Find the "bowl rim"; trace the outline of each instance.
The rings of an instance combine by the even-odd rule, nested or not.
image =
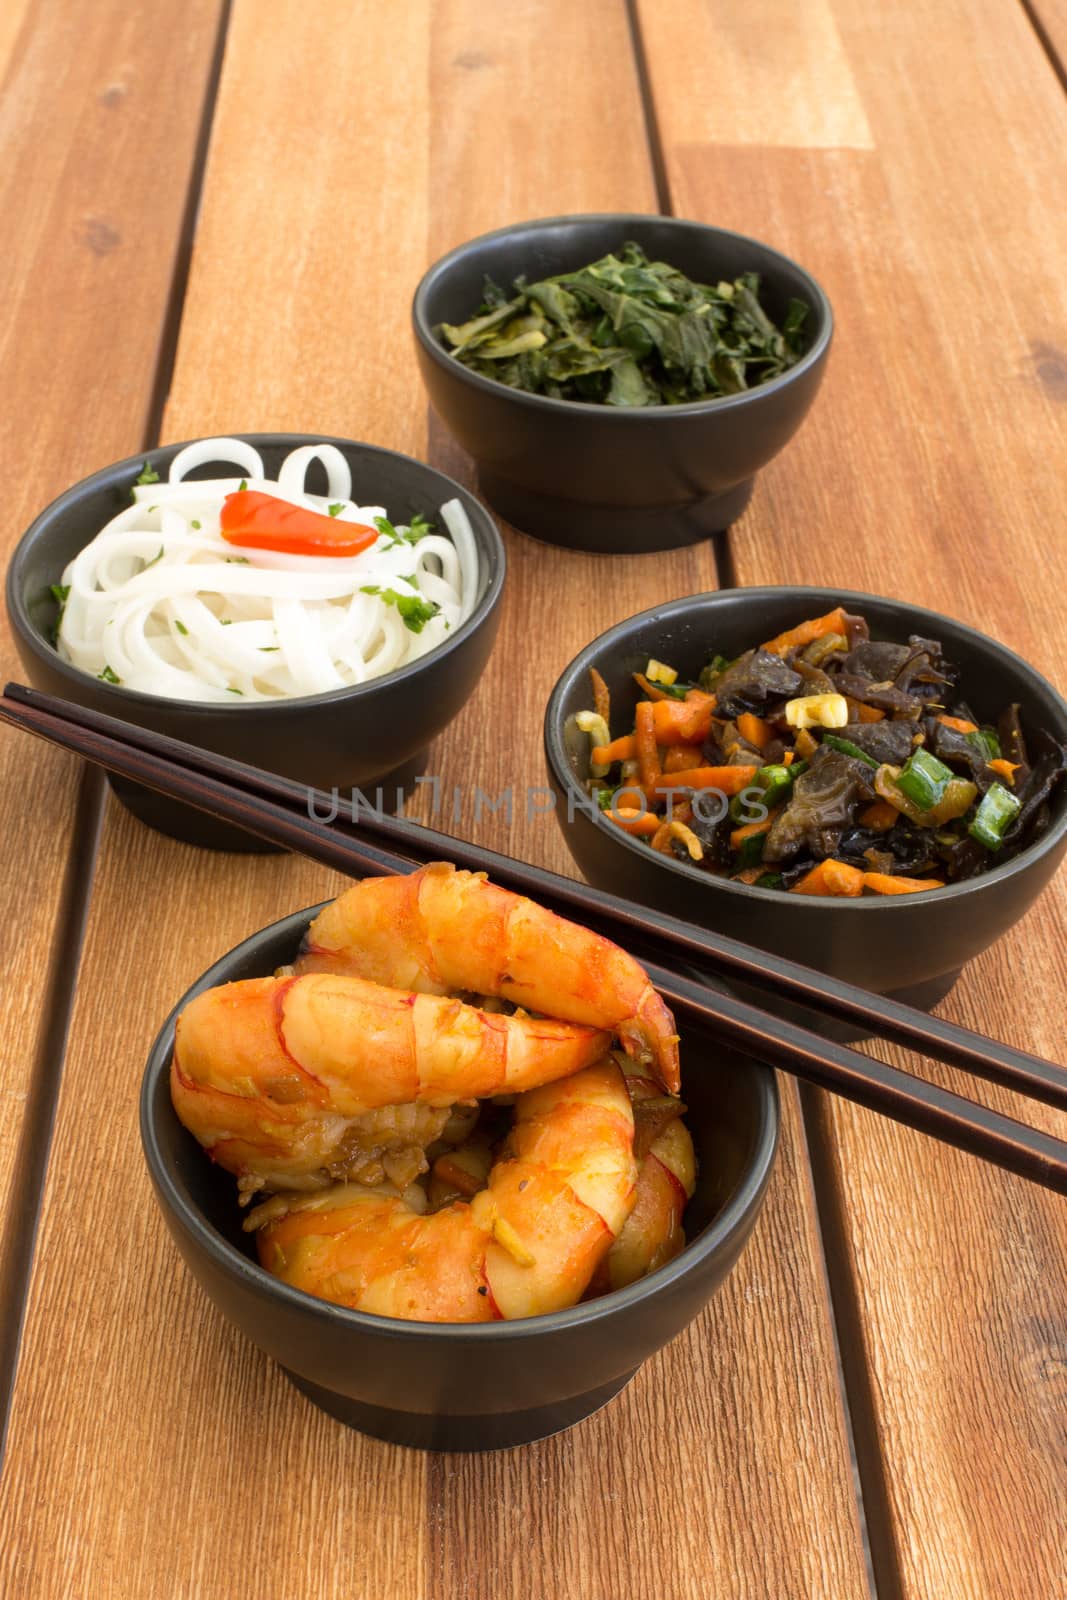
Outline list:
[[[199,438],[160,445],[104,466],[69,486],[38,512],[15,545],[8,563],[5,584],[6,607],[12,627],[41,660],[74,685],[92,683],[114,702],[113,714],[121,716],[121,705],[164,708],[173,716],[185,708],[194,713],[214,713],[226,718],[250,714],[280,717],[298,708],[327,707],[374,695],[374,691],[412,679],[428,665],[438,663],[474,634],[493,612],[499,602],[507,572],[507,550],[493,514],[471,491],[431,465],[405,453],[342,436],[278,431],[204,436],[233,438],[255,446],[299,448],[307,444],[332,444],[343,450],[353,445],[376,456],[413,464],[434,475],[454,496],[442,493],[442,501],[452,497],[471,501],[483,515],[488,533],[488,584],[471,614],[448,638],[423,657],[368,681],[310,695],[295,695],[241,704],[165,696],[101,680],[65,661],[34,625],[24,601],[23,569],[33,546],[47,535],[49,523],[69,506],[76,504],[87,491],[103,487],[125,470],[167,462],[190,444],[204,442]]]
[[[774,1070],[745,1056],[746,1065],[754,1072],[759,1114],[753,1151],[733,1194],[695,1240],[670,1262],[638,1282],[562,1311],[488,1323],[431,1323],[388,1317],[343,1307],[285,1284],[227,1242],[184,1195],[161,1152],[152,1111],[161,1078],[169,1072],[176,1019],[187,1003],[200,991],[228,980],[233,963],[264,941],[292,934],[294,947],[312,918],[331,900],[289,914],[248,937],[210,966],[174,1005],[151,1045],[142,1079],[139,1101],[141,1145],[150,1177],[168,1214],[223,1273],[237,1277],[250,1291],[279,1297],[289,1308],[357,1333],[393,1338],[428,1339],[441,1343],[471,1340],[513,1340],[535,1335],[560,1333],[618,1315],[686,1277],[706,1256],[725,1247],[746,1228],[766,1189],[779,1143],[780,1102]]]
[[[947,624],[974,644],[1037,683],[1058,706],[1064,733],[1067,737],[1067,702],[1047,679],[1009,647],[956,618],[899,600],[866,592],[808,586],[764,585],[704,591],[651,607],[617,623],[586,645],[566,666],[553,687],[546,708],[543,727],[545,753],[550,770],[567,793],[589,800],[571,771],[562,740],[561,702],[576,678],[623,640],[635,625],[658,617],[666,623],[698,606],[743,594],[757,604],[795,596],[799,605],[841,603],[851,611],[862,611],[865,605],[892,606],[916,621],[915,633]],[[1018,875],[1058,847],[1067,832],[1067,803],[1060,816],[1037,842],[1025,848],[1012,860],[962,882],[923,892],[922,904],[962,899]],[[665,856],[654,864],[712,890],[781,906],[790,902],[781,890],[734,882]],[[805,906],[834,904],[852,914],[903,915],[914,908],[913,896],[840,897],[820,895],[802,897]],[[611,842],[647,864],[650,852],[629,835],[583,807],[581,814]]]
[[[482,234],[455,247],[428,267],[416,288],[412,302],[412,323],[418,342],[440,367],[490,396],[508,395],[517,404],[561,415],[583,414],[625,425],[655,417],[689,417],[732,410],[752,404],[794,383],[824,360],[835,330],[831,301],[813,275],[796,260],[765,241],[715,225],[653,213],[607,212],[563,215],[515,223]],[[611,221],[623,227],[653,223],[683,232],[694,232],[759,248],[800,275],[821,323],[811,346],[791,368],[776,377],[737,394],[667,406],[609,407],[602,403],[560,399],[519,390],[475,372],[455,359],[437,339],[426,314],[426,300],[439,279],[474,249],[509,235],[572,224],[600,224]]]

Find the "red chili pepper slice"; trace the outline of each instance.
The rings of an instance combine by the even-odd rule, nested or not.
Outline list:
[[[227,495],[224,500],[220,520],[222,537],[233,545],[293,554],[343,557],[357,554],[374,543],[378,535],[376,529],[337,520],[260,491],[242,490]]]

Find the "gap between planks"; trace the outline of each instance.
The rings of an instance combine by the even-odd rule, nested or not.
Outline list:
[[[101,770],[85,766],[81,773],[63,882],[42,994],[40,1019],[16,1155],[10,1206],[0,1238],[0,1304],[6,1311],[0,1327],[0,1468],[2,1464],[45,1180],[93,880],[103,813],[105,781]]]
[[[17,1151],[10,1207],[0,1232],[0,1304],[5,1312],[0,1330],[0,1466],[2,1470],[40,1216],[84,938],[95,876],[106,797],[106,780],[101,770],[87,765],[82,768],[46,978],[42,988],[40,1020]],[[192,256],[192,246],[227,37],[232,0],[223,0],[208,74],[187,195],[176,246],[173,272],[161,324],[157,360],[141,448],[150,449],[158,442],[163,411],[171,381]]]

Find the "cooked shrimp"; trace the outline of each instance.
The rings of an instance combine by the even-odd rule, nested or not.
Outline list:
[[[592,1288],[598,1294],[622,1288],[662,1266],[681,1252],[686,1242],[681,1220],[695,1189],[696,1163],[691,1136],[680,1118],[685,1106],[661,1096],[652,1079],[628,1067],[624,1069],[636,1119],[635,1156],[639,1164],[634,1208],[596,1274]]]
[[[608,940],[474,874],[437,862],[408,875],[365,879],[321,912],[309,929],[296,970],[347,972],[384,984],[437,994],[459,991],[504,998],[528,1010],[617,1032],[629,1056],[654,1063],[664,1087],[676,1092],[679,1081],[677,1037],[673,1017],[637,962]]]
[[[171,1076],[172,1099],[179,1118],[221,1165],[238,1176],[243,1197],[261,1188],[314,1188],[359,1172],[368,1161],[395,1155],[405,1170],[392,1175],[400,1188],[426,1166],[421,1151],[438,1137],[455,1102],[536,1088],[587,1067],[603,1054],[610,1036],[592,1026],[488,1013],[454,999],[388,989],[350,975],[313,974],[297,977],[249,979],[208,990],[189,1003],[178,1020]]]
[[[312,1294],[361,1311],[413,1320],[445,1322],[477,1322],[530,1316],[575,1305],[628,1217],[634,1196],[633,1118],[628,1094],[618,1064],[609,1056],[569,1079],[519,1096],[513,1128],[485,1187],[469,1202],[460,1200],[428,1217],[416,1214],[401,1197],[347,1184],[291,1203],[284,1218],[266,1221],[257,1235],[261,1262],[286,1282]]]

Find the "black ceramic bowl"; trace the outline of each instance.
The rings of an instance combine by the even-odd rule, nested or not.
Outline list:
[[[66,491],[36,518],[17,546],[8,570],[6,592],[8,613],[25,670],[33,685],[69,700],[324,790],[383,787],[383,800],[417,769],[428,743],[452,720],[474,689],[493,647],[506,565],[503,543],[492,517],[476,499],[451,479],[413,458],[365,444],[315,434],[239,434],[258,450],[269,473],[275,473],[286,455],[300,445],[325,442],[337,445],[348,461],[362,503],[385,505],[394,521],[404,524],[417,510],[432,517],[442,502],[458,497],[468,514],[480,557],[481,589],[473,614],[443,645],[422,659],[367,684],[312,696],[232,706],[172,699],[107,684],[62,661],[50,639],[57,612],[50,590],[74,555],[129,501],[130,489],[147,459],[163,479],[182,444],[167,445],[102,469]],[[127,781],[112,780],[121,801],[152,827],[193,843],[231,849],[265,848],[238,829]],[[212,476],[218,469],[211,465],[188,474],[192,478]]]
[[[465,243],[432,266],[419,284],[412,307],[418,358],[433,406],[477,464],[481,490],[492,505],[513,525],[547,542],[579,549],[627,553],[660,550],[696,542],[726,528],[746,508],[756,472],[781,450],[803,420],[821,380],[832,332],[831,306],[817,282],[796,263],[763,243],[717,228],[677,219],[620,213],[553,218],[514,225]],[[629,240],[698,281],[714,283],[752,269],[761,277],[761,298],[772,319],[781,319],[792,296],[809,305],[807,353],[787,373],[741,394],[679,406],[619,408],[561,400],[519,392],[470,371],[451,356],[434,331],[443,322],[462,323],[481,303],[485,275],[508,287],[519,274],[535,279],[584,266]]]
[[[695,678],[711,652],[732,656],[808,617],[823,614],[839,602],[867,617],[874,637],[905,641],[910,633],[940,639],[948,657],[961,667],[961,692],[980,717],[991,722],[1007,703],[1020,701],[1025,728],[1067,740],[1067,705],[1050,684],[1009,649],[957,621],[892,600],[829,589],[760,587],[694,595],[645,611],[600,635],[569,664],[554,687],[545,718],[546,755],[567,844],[582,873],[592,883],[857,984],[929,1007],[949,991],[963,964],[989,946],[1026,911],[1050,879],[1067,848],[1067,796],[1061,787],[1052,824],[1040,841],[1003,866],[968,881],[912,896],[845,899],[800,896],[733,883],[649,850],[605,819],[574,808],[588,773],[589,738],[573,725],[573,713],[591,707],[589,667],[601,671],[612,695],[612,733],[632,727],[631,711],[639,695],[630,675],[654,656],[678,668],[683,678]],[[567,820],[567,796],[572,797],[573,822]]]
[[[141,1133],[151,1180],[168,1226],[190,1270],[223,1315],[284,1368],[299,1388],[334,1417],[390,1442],[435,1449],[482,1450],[525,1443],[578,1422],[616,1395],[646,1358],[682,1330],[700,1311],[732,1267],[759,1213],[776,1150],[779,1100],[773,1073],[687,1029],[682,1034],[683,1093],[700,1166],[698,1188],[685,1217],[690,1244],[672,1263],[636,1285],[561,1313],[511,1322],[475,1325],[415,1323],[359,1313],[307,1295],[278,1281],[258,1265],[248,1236],[241,1232],[234,1179],[213,1164],[179,1122],[170,1103],[169,1074],[176,1016],[194,995],[213,984],[269,973],[291,959],[316,908],[290,916],[246,940],[211,968],[180,1001],[152,1046],[141,1090]]]

